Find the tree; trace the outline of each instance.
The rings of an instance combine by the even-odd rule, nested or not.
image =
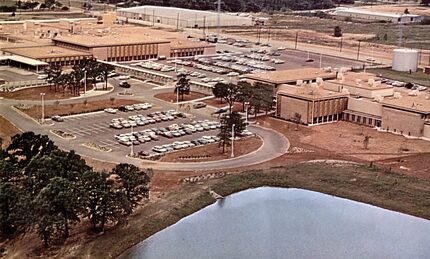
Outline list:
[[[334,31],[334,37],[342,37],[342,31],[340,27],[341,26],[335,26]]]
[[[56,93],[58,85],[60,82],[59,80],[62,73],[62,67],[59,65],[54,65],[56,64],[52,65],[51,65],[44,70],[45,74],[47,74],[47,76],[46,80],[50,85],[54,85],[54,90]]]
[[[137,167],[131,164],[120,163],[112,169],[112,174],[118,175],[121,179],[122,187],[126,196],[132,207],[135,207],[143,198],[147,198],[149,194],[148,184],[150,180],[150,175],[153,172],[149,170],[143,171]]]
[[[404,11],[404,14],[410,14],[409,10],[408,9],[407,7]]]
[[[300,122],[301,124],[301,114],[296,112],[295,112],[293,117],[291,119],[295,124],[296,122],[296,130],[298,130],[299,124]]]
[[[25,133],[15,135],[12,139],[12,142],[7,149],[7,151],[11,159],[18,161],[19,159],[19,164],[27,165],[34,157],[46,155],[57,149],[53,142],[45,135],[37,135],[33,132],[23,132]]]
[[[81,190],[78,188],[76,184],[62,177],[55,177],[50,180],[48,185],[40,191],[35,200],[35,205],[43,208],[41,218],[47,217],[53,221],[49,222],[42,222],[45,228],[50,225],[61,226],[63,236],[65,239],[69,237],[69,233],[70,225],[80,221],[79,217],[83,212],[85,207],[81,198],[82,196]]]
[[[245,120],[242,117],[239,113],[235,112],[233,112],[233,113],[225,115],[222,117],[220,123],[221,123],[220,132],[218,133],[218,137],[220,138],[223,148],[223,154],[225,151],[225,146],[228,141],[231,141],[232,135],[232,129],[234,124],[234,130],[235,134],[239,134],[243,132],[246,128]]]
[[[86,195],[85,199],[86,203],[88,217],[92,225],[93,231],[104,231],[105,224],[109,222],[116,223],[121,222],[131,210],[130,202],[127,199],[126,195],[122,192],[117,191],[112,180],[108,179],[109,175],[106,171],[98,172],[87,171],[83,177],[83,185]]]
[[[222,103],[222,100],[227,97],[229,92],[228,85],[224,83],[218,82],[220,83],[216,83],[214,87],[213,86],[212,91],[213,95],[217,98],[220,98],[220,102]]]
[[[107,90],[108,76],[111,71],[115,69],[114,68],[112,65],[104,63],[97,63],[99,64],[97,70],[98,68],[98,72],[102,77],[105,83],[105,90]]]
[[[189,95],[190,93],[190,84],[186,74],[184,73],[178,73],[177,78],[178,76],[178,78],[174,91],[175,94],[179,94],[181,96],[181,101],[185,100],[184,99],[184,94]],[[179,93],[178,92],[179,90]]]
[[[363,146],[366,151],[368,148],[368,147],[370,140],[370,136],[366,135],[364,138],[363,142]]]
[[[10,182],[2,182],[0,185],[0,231],[5,235],[9,235],[13,234],[17,230],[22,230],[26,229],[31,221],[29,219],[30,199],[26,192],[18,186]]]

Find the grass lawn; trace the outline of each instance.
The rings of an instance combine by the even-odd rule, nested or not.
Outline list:
[[[400,72],[387,68],[378,68],[376,69],[370,69],[367,71],[372,72],[385,78],[389,78],[390,79],[399,81],[416,83],[417,84],[426,86],[430,86],[430,75],[425,74],[421,71],[410,74],[407,72]]]

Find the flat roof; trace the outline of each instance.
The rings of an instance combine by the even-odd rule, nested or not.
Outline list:
[[[347,94],[336,92],[326,90],[321,87],[315,87],[309,84],[302,86],[299,87],[295,86],[283,86],[278,90],[277,94],[280,95],[286,96],[293,97],[300,99],[308,100],[312,101],[329,99],[341,97],[348,97],[349,95]]]
[[[430,114],[430,94],[428,93],[418,93],[418,96],[409,96],[408,94],[404,94],[399,98],[389,97],[391,98],[383,98],[385,99],[380,102],[383,106],[385,106],[398,109],[427,114]]]
[[[131,33],[127,31],[122,32],[109,32],[105,33],[85,34],[75,34],[68,36],[61,36],[51,39],[54,41],[68,43],[83,46],[90,48],[123,45],[139,44],[158,43],[169,43],[170,41],[165,39],[161,39],[151,33],[143,34],[138,31]]]
[[[295,83],[299,80],[307,81],[311,80],[315,80],[317,78],[327,79],[331,79],[336,78],[336,73],[330,72],[326,72],[318,68],[304,68],[300,69],[283,70],[263,73],[251,74],[245,74],[244,77],[250,79],[258,81],[262,81],[273,84],[282,84]]]
[[[392,18],[411,17],[422,17],[419,15],[408,14],[400,13],[396,13],[380,12],[365,10],[367,9],[352,8],[338,7],[340,8],[336,8],[335,13],[336,15],[336,12],[341,12],[350,13],[361,14],[370,15],[388,17]]]
[[[377,90],[388,89],[393,88],[393,87],[383,83],[381,83],[381,79],[376,76],[376,75],[371,73],[357,72],[345,72],[347,73],[343,73],[343,80],[337,79],[338,78],[325,81],[329,83],[339,84],[345,86],[354,87],[369,90]],[[370,79],[375,80],[373,81],[377,83],[370,86],[369,81]]]
[[[26,47],[10,48],[6,48],[2,49],[3,51],[33,59],[50,58],[69,56],[87,56],[91,55],[90,53],[81,51],[64,48],[56,46],[50,46],[40,46]]]
[[[21,63],[26,64],[32,66],[39,66],[48,65],[48,63],[30,58],[25,57],[21,56],[13,55],[7,55],[3,56],[0,56],[0,60],[10,60]]]

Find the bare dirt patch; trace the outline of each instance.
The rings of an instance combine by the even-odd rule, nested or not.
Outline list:
[[[72,97],[76,97],[76,95],[72,95],[71,96],[70,91],[65,91],[64,96],[61,89],[59,89],[55,92],[53,87],[45,86],[41,86],[43,87],[37,87],[27,88],[22,90],[18,90],[13,92],[0,92],[0,97],[3,97],[7,99],[28,100],[40,100],[41,98],[40,93],[45,93],[44,100],[48,100],[67,99]],[[87,89],[88,91],[92,89],[93,88],[90,84]]]
[[[430,16],[430,9],[429,7],[421,6],[415,6],[413,5],[409,6],[401,5],[403,6],[387,5],[373,5],[369,6],[363,6],[359,8],[363,9],[364,8],[370,10],[368,11],[381,12],[387,12],[399,14],[403,14],[406,8],[412,14],[418,15],[429,16]]]
[[[2,140],[2,142],[1,147],[4,148],[8,146],[11,142],[11,138],[15,135],[21,133],[21,131],[6,119],[4,117],[0,116],[0,137]]]
[[[312,152],[295,153],[293,154],[289,153],[270,161],[257,165],[241,168],[244,169],[262,169],[277,166],[283,166],[305,161],[314,160],[345,160],[374,165],[395,173],[412,176],[422,179],[430,180],[430,154],[428,150],[430,146],[429,142],[421,140],[411,140],[399,135],[376,131],[375,129],[346,122],[341,122],[311,127],[299,125],[298,130],[296,130],[296,125],[290,122],[285,121],[265,116],[265,117],[258,118],[257,122],[262,126],[274,129],[287,137],[290,142],[290,150],[295,147],[307,150]],[[363,142],[365,134],[371,135],[368,150],[364,150]]]
[[[142,101],[122,99],[115,99],[113,102],[109,100],[104,100],[90,101],[85,104],[85,99],[81,103],[50,105],[45,105],[45,117],[51,117],[55,115],[61,115],[59,116],[84,113],[103,110],[103,109],[111,107],[113,108],[115,107],[117,108],[122,105],[129,105],[137,103],[141,103]],[[36,119],[41,119],[41,105],[35,105],[29,109],[21,110],[26,114]]]
[[[420,153],[426,152],[430,152],[430,144],[428,141],[408,139],[402,136],[383,132],[379,132],[372,128],[341,121],[340,122],[312,127],[313,134],[308,136],[303,136],[301,139],[302,143],[313,144],[336,153],[353,156],[364,160],[371,161],[396,157],[404,155]],[[368,149],[365,149],[363,142],[365,136],[370,136]]]
[[[167,156],[162,157],[161,161],[166,162],[193,162],[214,161],[219,160],[226,159],[230,158],[231,154],[231,146],[226,146],[224,154],[222,151],[222,146],[218,143],[214,143],[209,145],[197,147],[189,150],[185,150],[172,153],[165,155]],[[249,138],[242,139],[234,142],[234,153],[235,157],[241,156],[252,152],[258,149],[263,144],[262,140],[258,137],[251,137]]]
[[[154,97],[162,100],[168,102],[176,103],[177,96],[173,91],[170,93],[161,93],[154,95]],[[186,101],[190,101],[202,98],[208,96],[208,95],[201,93],[192,91],[189,95],[184,95],[184,99],[182,100],[180,95],[179,97],[179,102]]]

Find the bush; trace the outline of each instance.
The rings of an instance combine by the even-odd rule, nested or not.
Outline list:
[[[15,7],[17,6],[0,6],[0,12],[15,12],[17,8]]]
[[[60,9],[63,11],[69,11],[69,7],[65,6],[64,6]]]

